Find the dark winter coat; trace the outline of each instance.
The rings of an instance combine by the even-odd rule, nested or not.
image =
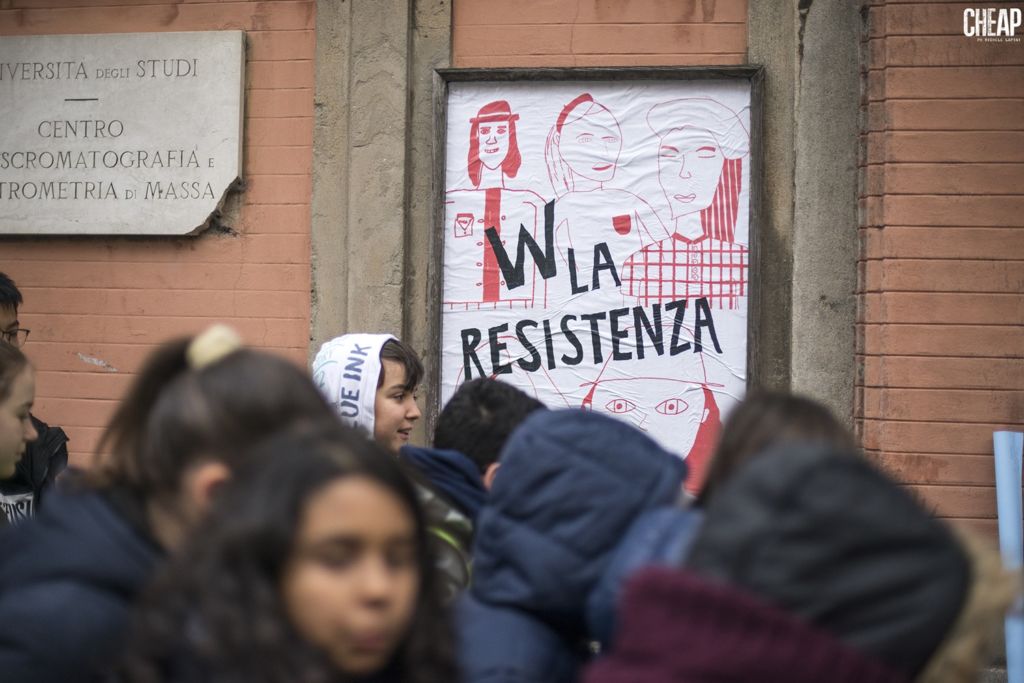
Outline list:
[[[624,540],[643,513],[674,504],[679,498],[687,466],[628,424],[596,413],[566,410],[534,412],[510,437],[501,455],[502,466],[477,521],[472,588],[459,601],[457,619],[459,656],[465,683],[517,683],[573,681],[590,652],[590,615],[606,614],[609,610],[591,601],[597,590]]]
[[[22,683],[74,683],[95,681],[120,653],[131,607],[162,553],[134,519],[140,519],[131,505],[97,493],[52,496],[43,510],[33,519],[0,536],[0,680]]]
[[[51,427],[34,416],[30,416],[39,438],[27,444],[25,452],[17,463],[14,475],[7,479],[0,479],[0,518],[5,518],[8,524],[15,524],[29,518],[39,510],[44,496],[53,486],[57,476],[66,468],[68,459],[67,443],[69,438],[60,427]],[[0,527],[4,523],[0,519]]]
[[[919,674],[959,616],[971,575],[967,556],[948,528],[933,517],[907,493],[855,453],[835,452],[821,445],[786,444],[759,455],[737,472],[719,491],[707,507],[705,521],[687,559],[686,566],[701,575],[741,588],[836,637],[848,646],[885,663],[911,678]]]

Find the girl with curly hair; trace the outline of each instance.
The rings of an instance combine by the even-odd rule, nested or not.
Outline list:
[[[428,551],[424,518],[413,488],[396,461],[371,442],[352,439],[340,426],[324,424],[313,430],[293,430],[264,444],[220,495],[202,534],[196,534],[153,586],[137,616],[134,641],[119,678],[134,683],[255,683],[373,681],[404,683],[445,683],[456,680],[448,618],[436,586],[435,570]]]

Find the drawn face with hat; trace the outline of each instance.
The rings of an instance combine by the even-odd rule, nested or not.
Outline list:
[[[521,158],[517,144],[515,123],[519,116],[511,112],[508,102],[502,100],[489,103],[481,108],[476,116],[471,119],[470,142],[468,158],[468,169],[470,178],[475,186],[479,186],[482,174],[482,167],[492,170],[501,169],[504,176],[515,177],[521,164]]]
[[[491,169],[497,169],[504,161],[508,151],[509,122],[506,120],[480,121],[478,128],[477,136],[479,148],[479,157],[484,166]]]

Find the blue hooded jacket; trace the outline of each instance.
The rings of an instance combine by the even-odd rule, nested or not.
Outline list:
[[[54,495],[36,517],[0,535],[0,680],[22,683],[81,683],[97,681],[121,652],[133,603],[164,553],[105,496],[95,492],[70,495]]]
[[[596,592],[614,596],[618,590],[598,589],[607,571],[644,564],[619,546],[628,535],[634,535],[650,554],[651,533],[629,534],[644,513],[676,504],[687,469],[684,462],[626,423],[597,413],[576,410],[538,411],[525,420],[510,437],[501,455],[501,465],[488,500],[478,516],[473,557],[474,573],[471,589],[458,603],[459,657],[465,683],[513,683],[573,681],[588,652],[588,643],[595,635],[587,619],[614,611],[591,602]]]

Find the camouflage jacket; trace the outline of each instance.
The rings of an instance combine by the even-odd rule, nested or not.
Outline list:
[[[446,604],[451,604],[461,591],[468,587],[471,576],[471,555],[473,532],[473,525],[469,518],[459,511],[423,479],[416,477],[414,482],[426,516],[431,546],[438,571],[442,594]]]

